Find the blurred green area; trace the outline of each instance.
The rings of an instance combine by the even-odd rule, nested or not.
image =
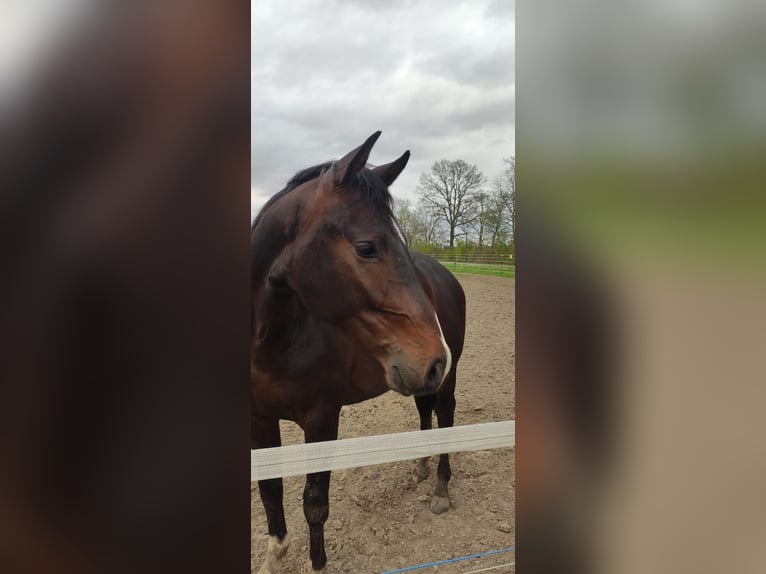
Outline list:
[[[594,255],[620,259],[732,267],[761,267],[766,243],[766,59],[765,10],[762,2],[739,1],[732,5],[704,0],[700,2],[633,3],[618,7],[611,3],[595,3],[589,9],[571,4],[545,1],[522,7],[525,24],[519,30],[520,53],[526,55],[518,60],[517,177],[522,225],[525,205],[541,214],[569,239],[582,244]]]
[[[454,273],[463,274],[468,274],[483,275],[510,278],[515,278],[515,265],[497,265],[479,264],[443,261],[439,261],[442,265]]]
[[[639,262],[649,259],[654,263],[683,259],[685,263],[730,266],[762,266],[766,250],[766,196],[765,192],[766,170],[763,158],[749,150],[738,154],[701,156],[688,160],[662,164],[605,154],[590,154],[579,159],[556,163],[543,158],[529,159],[520,165],[517,176],[522,195],[532,206],[542,209],[560,232],[596,257],[634,259]]]

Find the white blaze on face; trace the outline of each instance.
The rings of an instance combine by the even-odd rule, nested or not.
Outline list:
[[[443,377],[441,382],[443,382],[450,370],[452,361],[452,357],[450,349],[444,337],[442,329],[437,315],[435,312],[435,318],[440,334],[440,338],[445,351],[446,359],[446,363]]]

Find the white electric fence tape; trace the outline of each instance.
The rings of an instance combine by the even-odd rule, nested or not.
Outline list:
[[[251,451],[251,481],[301,475],[324,471],[373,465],[415,459],[445,453],[491,449],[515,446],[515,421],[503,421],[437,429],[391,434],[261,449]]]

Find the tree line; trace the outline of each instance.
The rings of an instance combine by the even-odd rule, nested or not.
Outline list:
[[[417,203],[405,198],[395,198],[395,213],[402,231],[413,249],[436,254],[492,254],[513,257],[515,250],[515,230],[516,212],[515,189],[515,157],[503,158],[503,169],[499,176],[490,181],[476,166],[459,159],[453,161],[444,159],[435,162],[428,173],[421,174],[417,190]]]

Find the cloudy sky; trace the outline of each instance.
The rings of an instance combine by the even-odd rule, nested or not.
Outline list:
[[[416,199],[415,190],[420,175],[439,159],[462,159],[475,164],[491,179],[502,171],[502,158],[515,154],[514,126],[515,106],[515,0],[474,0],[463,2],[435,0],[259,0],[251,4],[251,42],[251,209],[253,216],[267,198],[280,190],[295,171],[327,160],[336,159],[363,142],[376,129],[383,132],[370,157],[371,164],[388,163],[410,148],[412,155],[407,168],[391,189],[394,196]]]

